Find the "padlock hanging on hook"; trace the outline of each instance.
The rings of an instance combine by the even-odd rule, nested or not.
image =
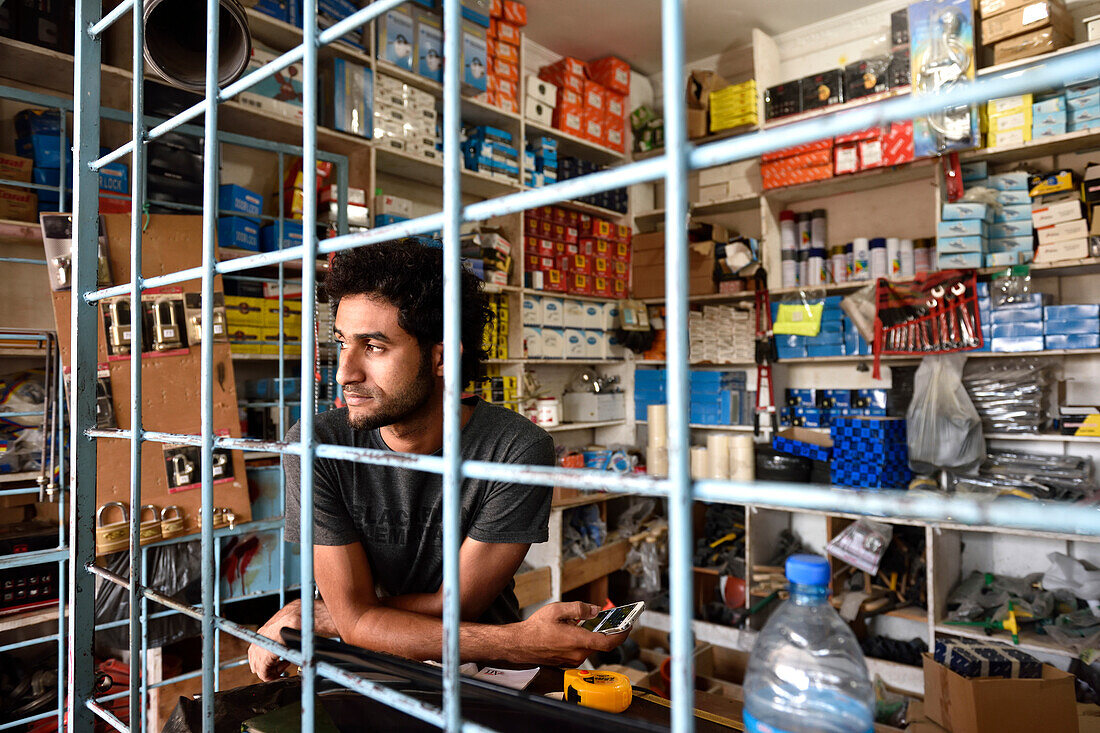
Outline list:
[[[192,482],[192,475],[196,465],[181,453],[176,453],[170,460],[172,467],[174,483],[177,487],[186,485]]]
[[[109,338],[113,353],[118,354],[127,354],[131,353],[132,335],[131,317],[132,313],[128,299],[121,298],[110,302],[107,306],[111,321],[109,332]]]
[[[153,317],[154,333],[154,348],[158,351],[166,351],[181,348],[182,344],[179,326],[176,320],[176,313],[171,300],[167,298],[159,298],[153,302],[151,309]]]

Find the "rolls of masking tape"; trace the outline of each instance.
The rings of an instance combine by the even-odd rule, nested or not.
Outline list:
[[[690,468],[691,478],[696,480],[707,478],[707,448],[703,446],[693,446],[690,450]]]
[[[647,459],[647,474],[652,476],[663,477],[668,475],[668,456],[666,447],[649,445],[647,448],[646,461]]]
[[[730,436],[729,445],[729,476],[731,480],[750,481],[755,478],[755,445],[753,437],[749,435]]]
[[[652,404],[647,406],[648,440],[648,444],[652,446],[667,446],[667,405],[661,404]]]
[[[714,479],[728,479],[730,470],[730,451],[728,435],[713,434],[707,436],[707,477]]]

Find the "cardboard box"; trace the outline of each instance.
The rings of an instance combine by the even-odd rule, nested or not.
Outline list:
[[[1051,0],[1040,0],[991,17],[983,18],[981,25],[981,36],[983,44],[987,45],[1025,33],[1029,33],[1044,27],[1053,27],[1069,37],[1073,37],[1073,21],[1065,7],[1059,3]]]
[[[32,173],[33,163],[31,159],[4,153],[0,153],[0,179],[5,179],[20,182],[30,182]]]
[[[927,717],[955,733],[1003,733],[1007,731],[1058,731],[1062,733],[1078,732],[1074,676],[1044,664],[1042,679],[964,678],[935,661],[930,654],[924,653],[923,660],[925,701],[924,712]]]
[[[37,195],[28,189],[0,186],[0,219],[35,222],[38,218],[37,205]]]
[[[1073,44],[1073,35],[1065,33],[1063,29],[1050,26],[1000,41],[993,44],[993,62],[997,65],[1024,58],[1028,58],[1066,47]]]

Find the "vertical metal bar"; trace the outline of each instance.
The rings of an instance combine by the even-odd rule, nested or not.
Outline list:
[[[70,513],[70,615],[69,619],[70,659],[68,687],[71,704],[68,723],[73,731],[90,731],[94,722],[94,714],[84,704],[92,695],[94,680],[93,638],[94,634],[94,578],[84,569],[95,561],[94,520],[96,508],[96,444],[84,431],[95,426],[97,327],[98,307],[85,301],[84,294],[96,289],[98,266],[98,176],[89,166],[98,157],[99,131],[101,41],[86,31],[102,14],[101,0],[76,0],[75,19],[74,97],[75,177],[74,193],[71,310],[71,378]]]
[[[315,329],[317,230],[316,139],[318,58],[316,0],[305,0],[303,21],[303,152],[302,165],[303,185],[302,326],[300,372],[301,376],[300,435],[302,449],[300,463],[300,485],[301,513],[300,542],[302,646],[302,733],[313,733],[316,671],[314,655],[314,604],[313,525],[314,453],[316,442],[314,434],[314,418],[316,399],[313,374],[313,358],[315,351]]]
[[[444,371],[443,438],[444,470],[442,475],[443,563],[443,681],[446,730],[457,733],[461,726],[459,629],[460,625],[459,525],[461,468],[460,441],[460,400],[461,378],[460,337],[461,333],[460,226],[462,214],[460,132],[460,64],[461,20],[459,0],[444,0],[444,55],[453,61],[445,65],[443,90],[444,146],[443,236],[444,240]]]
[[[217,122],[219,11],[219,0],[206,0],[206,54],[203,195],[204,200],[203,219],[201,296],[201,365],[200,374],[201,462],[201,515],[202,651],[203,666],[202,685],[202,733],[214,733],[214,700],[215,684],[213,668],[217,663],[214,644],[216,625],[213,618],[215,572],[213,530],[213,339],[213,307],[218,167]]]
[[[143,92],[144,59],[142,51],[144,43],[143,0],[134,0],[132,20],[133,63],[132,102],[132,132],[134,147],[132,154],[130,256],[131,289],[130,420],[132,435],[130,443],[130,547],[129,634],[130,638],[129,701],[129,720],[132,728],[140,718],[145,691],[144,678],[144,629],[139,621],[138,584],[144,576],[143,567],[146,556],[139,543],[139,530],[141,518],[141,464],[143,424],[142,403],[143,322],[141,301],[142,285],[142,200],[144,172],[145,134]],[[141,695],[132,694],[141,685]]]
[[[283,249],[284,221],[284,155],[280,150],[277,154],[278,162],[278,204],[276,228],[277,240],[277,249]],[[285,403],[285,363],[281,353],[278,363],[278,407],[277,430],[279,440],[283,440],[287,429],[284,421]],[[280,609],[286,605],[286,578],[285,525],[278,531],[279,545],[279,566],[280,570],[279,603]],[[285,517],[285,471],[279,470],[279,515]],[[285,263],[280,261],[278,266],[279,306],[281,313],[283,306],[283,290],[285,286]]]
[[[693,704],[692,569],[691,481],[689,467],[688,365],[687,286],[687,153],[686,114],[679,82],[684,68],[683,13],[684,0],[662,0],[662,58],[664,85],[666,180],[665,223],[668,359],[667,388],[669,411],[669,476],[671,483],[669,498],[669,574],[670,578],[672,730],[684,733],[694,730]]]
[[[221,617],[221,589],[220,580],[222,576],[221,561],[222,537],[215,537],[214,557],[214,574],[213,578],[214,592],[214,616]],[[219,629],[215,628],[214,633],[214,652],[212,664],[215,690],[220,689],[220,641],[221,633]],[[230,596],[232,593],[232,588],[230,588]]]
[[[149,685],[148,678],[147,653],[149,637],[149,625],[148,598],[142,593],[141,600],[141,669],[139,727],[137,731],[144,733],[147,723],[148,697]],[[143,588],[148,586],[148,547],[141,547],[141,553],[142,557],[140,582]],[[131,731],[134,727],[134,718],[130,718]]]
[[[65,629],[67,622],[65,611],[67,604],[67,587],[68,581],[67,560],[58,561],[58,631],[57,654],[57,688],[58,692],[57,731],[65,731],[65,696],[63,692],[66,688],[66,665],[67,657]],[[59,367],[56,371],[57,386],[56,393],[58,435],[53,447],[58,459],[58,487],[57,496],[59,516],[58,538],[60,548],[64,548],[68,545],[67,526],[63,512],[66,501],[66,489],[68,485],[64,460],[65,446],[65,411],[61,406],[66,394],[64,375],[59,358]]]

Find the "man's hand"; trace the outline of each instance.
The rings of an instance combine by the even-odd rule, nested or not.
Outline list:
[[[599,611],[599,606],[581,602],[561,602],[545,605],[524,621],[514,625],[515,635],[514,654],[516,658],[509,661],[564,666],[575,666],[580,664],[593,653],[600,651],[609,651],[620,645],[628,636],[627,632],[609,635],[588,631],[577,625],[579,621],[595,617]]]
[[[256,645],[250,645],[248,652],[249,665],[253,673],[257,675],[262,681],[271,681],[279,678],[282,673],[290,664],[286,661],[281,659],[273,653]],[[300,601],[293,601],[275,614],[268,622],[258,629],[258,633],[282,644],[280,633],[282,628],[289,627],[296,629],[301,629],[301,614]]]

